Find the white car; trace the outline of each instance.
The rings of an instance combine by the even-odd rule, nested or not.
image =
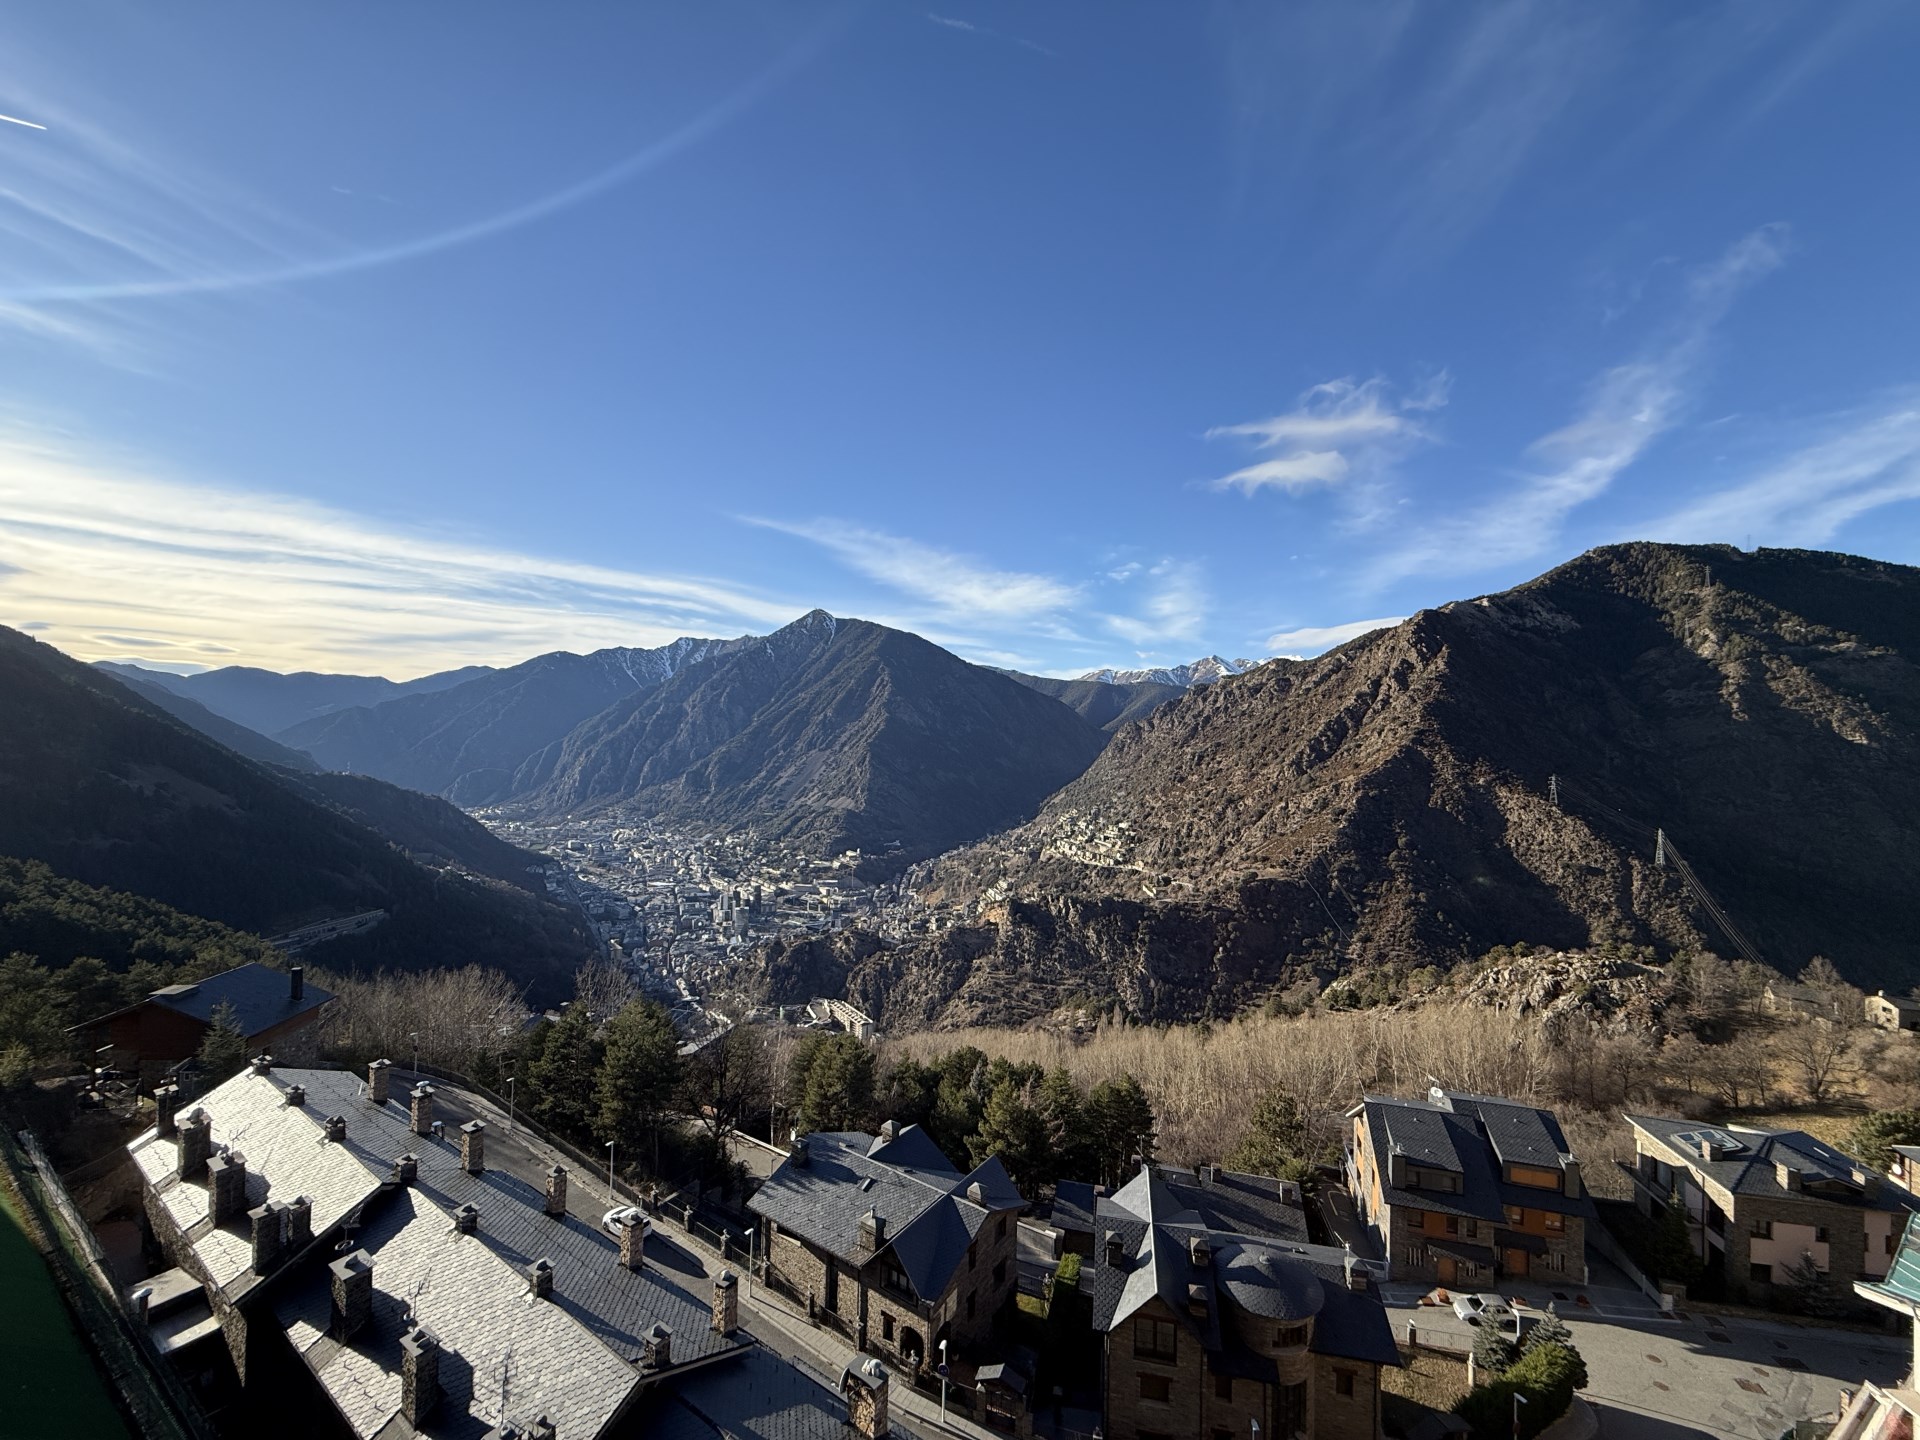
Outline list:
[[[1456,1315],[1470,1324],[1478,1325],[1484,1322],[1503,1327],[1515,1325],[1516,1313],[1499,1294],[1483,1292],[1456,1296],[1453,1301],[1453,1309]]]
[[[618,1206],[607,1211],[603,1217],[602,1224],[604,1230],[615,1239],[619,1239],[623,1228],[629,1223],[638,1223],[640,1227],[640,1238],[643,1243],[651,1236],[651,1220],[640,1208],[632,1206]]]

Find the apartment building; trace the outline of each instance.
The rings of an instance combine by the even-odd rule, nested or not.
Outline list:
[[[1386,1261],[1389,1278],[1473,1289],[1499,1278],[1584,1282],[1586,1225],[1597,1216],[1560,1125],[1552,1112],[1502,1098],[1471,1095],[1433,1087],[1425,1101],[1368,1096],[1347,1114],[1352,1127],[1345,1155],[1346,1178],[1360,1219],[1371,1231]]]
[[[1920,1206],[1911,1192],[1804,1132],[1733,1126],[1718,1127],[1669,1118],[1627,1115],[1634,1132],[1636,1203],[1644,1215],[1657,1216],[1672,1202],[1684,1206],[1697,1252],[1712,1273],[1723,1277],[1730,1298],[1765,1305],[1788,1274],[1809,1259],[1838,1297],[1852,1298],[1854,1283],[1886,1277],[1908,1216]]]

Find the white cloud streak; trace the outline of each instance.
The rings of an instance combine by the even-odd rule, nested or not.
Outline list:
[[[1358,480],[1371,491],[1381,486],[1414,446],[1432,437],[1422,416],[1445,406],[1450,383],[1444,371],[1420,384],[1409,396],[1399,396],[1379,376],[1360,383],[1348,377],[1316,386],[1304,393],[1293,410],[1257,421],[1218,427],[1208,431],[1207,437],[1248,439],[1256,450],[1282,453],[1234,471],[1209,483],[1214,490],[1237,490],[1250,497],[1268,488],[1293,496]],[[1363,502],[1370,507],[1377,497],[1369,493]]]
[[[0,540],[11,568],[0,574],[0,623],[34,622],[47,640],[82,659],[237,655],[270,668],[417,673],[471,662],[502,663],[551,649],[658,644],[684,634],[726,636],[781,625],[809,607],[717,581],[551,560],[435,534],[404,531],[296,499],[182,482],[83,455],[31,434],[0,434]]]
[[[1343,644],[1362,635],[1401,624],[1406,617],[1394,616],[1346,622],[1329,626],[1303,627],[1278,632],[1267,639],[1266,646],[1270,653],[1291,658],[1303,658]]]
[[[1384,557],[1371,568],[1376,584],[1414,574],[1464,574],[1538,557],[1553,549],[1571,512],[1607,491],[1616,478],[1683,419],[1700,371],[1708,359],[1713,332],[1741,292],[1785,262],[1786,227],[1771,224],[1750,233],[1689,277],[1680,311],[1640,356],[1603,372],[1590,386],[1582,410],[1566,425],[1536,440],[1527,450],[1534,467],[1519,486],[1459,517],[1424,524],[1417,538]]]
[[[1635,528],[1634,537],[1683,542],[1729,542],[1751,537],[1758,544],[1817,546],[1828,544],[1850,522],[1882,506],[1920,499],[1920,389],[1908,389],[1872,410],[1839,417],[1829,423],[1826,436],[1740,482],[1694,500],[1651,524]]]

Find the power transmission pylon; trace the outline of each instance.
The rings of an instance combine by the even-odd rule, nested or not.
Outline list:
[[[1655,867],[1664,867],[1666,863],[1666,843],[1663,829],[1656,829],[1656,853],[1654,859]]]
[[[1560,808],[1560,800],[1558,778],[1556,774],[1550,775],[1549,790],[1550,802],[1556,809]]]

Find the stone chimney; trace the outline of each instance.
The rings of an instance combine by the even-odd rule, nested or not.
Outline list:
[[[548,1299],[551,1295],[553,1284],[553,1268],[551,1260],[543,1257],[535,1261],[528,1267],[529,1283],[529,1293],[536,1299]]]
[[[273,1066],[273,1057],[268,1053],[263,1051],[249,1062],[252,1073],[256,1076],[265,1076],[271,1073]]]
[[[291,966],[289,970],[289,997],[291,1002],[297,1003],[303,1000],[304,992],[304,967],[297,964]]]
[[[410,1426],[417,1430],[436,1406],[440,1398],[438,1375],[440,1348],[434,1337],[421,1326],[416,1325],[402,1337],[402,1383],[400,1414]]]
[[[1878,1197],[1881,1185],[1881,1177],[1862,1165],[1856,1165],[1851,1168],[1851,1177],[1861,1191],[1863,1199],[1874,1202]]]
[[[1202,1235],[1194,1235],[1189,1238],[1189,1253],[1191,1266],[1196,1269],[1208,1269],[1211,1264],[1211,1248],[1208,1239]]]
[[[475,1119],[461,1126],[461,1166],[467,1173],[477,1175],[484,1172],[484,1136],[486,1128],[485,1123]]]
[[[358,1250],[333,1262],[329,1267],[332,1296],[332,1314],[329,1332],[336,1340],[350,1340],[371,1318],[373,1289],[373,1261],[365,1250]]]
[[[1397,1149],[1388,1153],[1388,1183],[1396,1188],[1405,1186],[1407,1182],[1407,1167],[1405,1155]]]
[[[731,1271],[723,1269],[714,1281],[712,1296],[712,1330],[723,1338],[729,1338],[734,1335],[738,1327],[738,1280]]]
[[[620,1227],[619,1246],[620,1265],[632,1272],[643,1268],[643,1250],[646,1224],[643,1219],[636,1216],[626,1220]]]
[[[285,1217],[282,1207],[271,1201],[248,1212],[252,1252],[251,1267],[254,1274],[265,1275],[278,1261],[283,1251]]]
[[[890,1432],[888,1409],[888,1372],[877,1358],[866,1358],[842,1372],[841,1389],[848,1412],[848,1423],[863,1440],[883,1440]]]
[[[408,1152],[399,1156],[394,1160],[391,1171],[391,1182],[408,1187],[417,1181],[419,1161],[415,1154]]]
[[[347,1131],[346,1121],[343,1116],[335,1115],[327,1118],[324,1124],[324,1134],[326,1141],[333,1143],[344,1143]]]
[[[476,1233],[479,1216],[478,1209],[469,1202],[457,1208],[454,1213],[454,1225],[457,1233],[468,1235]]]
[[[1346,1286],[1350,1291],[1365,1292],[1369,1287],[1369,1275],[1367,1270],[1358,1260],[1352,1250],[1348,1248],[1345,1254],[1343,1263]]]
[[[564,1217],[567,1212],[567,1171],[564,1166],[556,1163],[547,1172],[544,1210],[548,1216]]]
[[[898,1138],[900,1128],[897,1121],[889,1119],[880,1126],[879,1137],[883,1143],[889,1143]]]
[[[792,1139],[789,1148],[789,1156],[791,1164],[797,1168],[807,1168],[809,1161],[808,1142],[806,1136],[797,1136]]]
[[[312,1202],[310,1197],[298,1195],[286,1206],[284,1246],[289,1253],[297,1255],[312,1242]]]
[[[966,1198],[973,1204],[984,1207],[985,1203],[985,1190],[981,1182],[975,1181],[969,1184],[966,1191]]]
[[[871,1208],[860,1218],[860,1232],[862,1244],[869,1250],[878,1250],[886,1238],[886,1223],[883,1217],[878,1216],[876,1209]]]
[[[1776,1181],[1783,1189],[1793,1192],[1799,1192],[1802,1188],[1802,1171],[1798,1166],[1789,1161],[1782,1159],[1775,1162]]]
[[[1583,1178],[1579,1161],[1571,1155],[1562,1157],[1563,1193],[1569,1198],[1580,1198],[1583,1194]]]
[[[244,1155],[237,1150],[229,1150],[225,1154],[214,1156],[208,1161],[209,1187],[209,1213],[213,1224],[218,1227],[246,1210],[246,1164]]]
[[[181,1096],[177,1085],[169,1084],[157,1087],[153,1093],[156,1113],[156,1130],[159,1138],[172,1138],[179,1132],[176,1118]]]
[[[432,1133],[432,1113],[434,1089],[428,1082],[421,1080],[411,1092],[410,1101],[411,1129],[418,1135],[427,1136]]]
[[[389,1088],[389,1075],[392,1061],[382,1058],[370,1062],[368,1069],[368,1100],[376,1106],[383,1106],[388,1102]]]
[[[643,1341],[643,1364],[647,1369],[662,1370],[671,1366],[672,1359],[671,1330],[662,1322],[656,1321],[649,1329]]]
[[[194,1180],[206,1171],[211,1152],[211,1119],[203,1109],[196,1108],[178,1127],[178,1171],[180,1180]]]
[[[1117,1269],[1124,1268],[1126,1264],[1125,1250],[1119,1232],[1109,1230],[1105,1235],[1103,1245],[1103,1263],[1109,1268]]]
[[[297,1083],[289,1086],[285,1094],[285,1102],[288,1107],[295,1108],[300,1108],[304,1107],[306,1096],[305,1086]]]

